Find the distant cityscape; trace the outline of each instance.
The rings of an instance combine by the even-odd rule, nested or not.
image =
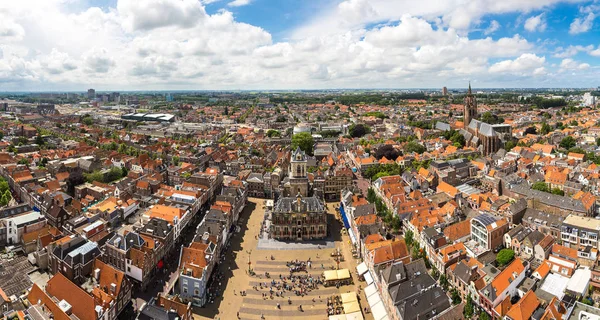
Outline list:
[[[600,278],[599,249],[600,118],[597,89],[478,89],[467,83],[462,89],[412,90],[349,90],[246,92],[139,92],[95,91],[60,93],[1,93],[2,137],[0,159],[0,308],[6,317],[103,319],[279,318],[284,317],[375,319],[463,318],[496,319],[577,319],[598,316]]]

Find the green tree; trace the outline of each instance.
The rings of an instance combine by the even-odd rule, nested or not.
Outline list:
[[[281,137],[281,135],[280,131],[271,129],[269,129],[266,134],[269,138],[276,137]]]
[[[564,191],[558,188],[553,188],[551,191],[552,194],[564,196]]]
[[[367,201],[371,203],[374,203],[376,200],[377,196],[373,188],[369,188],[367,192]]]
[[[509,151],[513,149],[517,144],[518,143],[514,140],[509,140],[505,142],[504,150]]]
[[[405,145],[404,150],[406,153],[410,153],[414,152],[420,154],[421,154],[426,151],[426,148],[422,145],[416,142],[416,141],[413,141],[409,142]]]
[[[294,135],[293,134],[292,141],[292,150],[294,150],[299,147],[302,151],[306,152],[309,155],[313,155],[314,141],[314,140],[311,134],[307,132],[301,132]]]
[[[474,308],[473,301],[470,295],[470,293],[467,297],[464,309],[463,310],[463,315],[464,315],[466,319],[471,319],[474,314]]]
[[[27,158],[23,158],[19,160],[18,163],[18,164],[29,165],[29,160]]]
[[[547,123],[545,121],[542,125],[540,132],[543,135],[545,135],[551,132],[552,130],[551,126]]]
[[[409,247],[410,247],[413,245],[414,241],[414,235],[412,231],[411,230],[407,230],[404,235],[406,245]]]
[[[124,165],[121,169],[121,176],[123,177],[127,177],[129,172],[128,171],[126,167]]]
[[[6,196],[9,201],[12,199],[12,195],[10,191],[11,190],[7,190],[2,194]]]
[[[85,116],[82,120],[83,124],[85,124],[87,126],[91,126],[94,122],[92,118],[90,117],[92,116]]]
[[[571,136],[566,136],[566,137],[562,139],[559,145],[560,147],[568,150],[576,146],[576,140]]]
[[[446,274],[442,274],[439,279],[440,283],[440,284],[444,290],[445,291],[447,291],[448,287],[449,284],[446,276],[444,275]]]
[[[462,300],[459,293],[458,292],[454,287],[450,292],[451,294],[452,303],[453,305],[457,305],[461,303],[462,301]]]
[[[488,313],[484,311],[481,311],[479,315],[479,320],[490,320],[490,317]]]
[[[7,195],[2,195],[0,198],[0,206],[7,206],[9,202],[9,199],[5,196]]]
[[[349,132],[351,137],[355,138],[359,138],[371,132],[371,131],[370,127],[364,124],[351,124],[349,128]]]
[[[3,193],[9,190],[9,185],[8,183],[4,178],[0,177],[0,193]]]
[[[546,192],[550,192],[550,189],[546,183],[542,181],[537,181],[539,182],[535,182],[532,186],[532,189],[541,191]]]
[[[177,156],[173,156],[172,158],[172,162],[174,166],[178,166],[180,162],[180,158]]]
[[[41,135],[38,134],[35,139],[35,143],[40,146],[42,146],[46,143],[45,142]]]
[[[501,266],[507,265],[509,263],[513,260],[515,254],[513,250],[509,249],[503,249],[497,254],[496,259],[497,263]]]

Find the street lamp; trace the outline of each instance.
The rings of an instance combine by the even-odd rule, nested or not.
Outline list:
[[[248,254],[248,272],[250,275],[251,269],[251,261],[250,256],[252,252],[252,250],[246,251]]]

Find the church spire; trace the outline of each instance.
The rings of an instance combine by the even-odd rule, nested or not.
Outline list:
[[[472,93],[470,81],[469,80],[468,94],[471,95]]]

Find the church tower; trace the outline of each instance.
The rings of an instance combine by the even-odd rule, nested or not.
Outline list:
[[[298,147],[292,154],[290,164],[289,176],[290,190],[290,194],[293,195],[299,194],[303,197],[308,197],[308,183],[307,162],[307,158],[305,153]]]
[[[472,93],[471,86],[469,82],[468,94],[467,92],[467,94],[464,101],[464,114],[463,118],[464,122],[464,128],[466,129],[469,125],[471,121],[471,120],[476,119],[477,115],[477,102],[475,97]]]

